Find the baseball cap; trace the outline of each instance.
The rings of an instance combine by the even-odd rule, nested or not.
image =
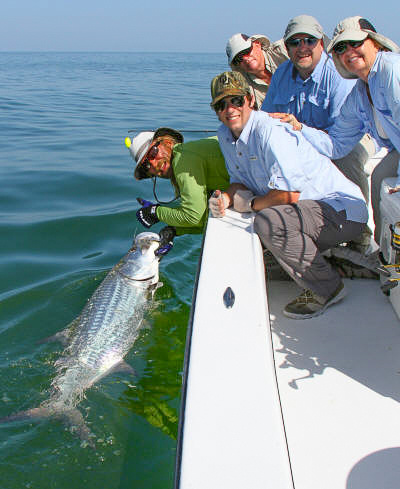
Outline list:
[[[314,37],[318,39],[323,39],[324,45],[325,47],[329,43],[329,39],[324,32],[322,27],[319,23],[314,17],[307,15],[303,14],[295,17],[290,20],[287,26],[283,37],[285,42],[290,38],[297,34],[307,34]]]
[[[313,17],[308,15],[300,15],[293,18],[289,21],[284,34],[284,40],[285,42],[291,37],[296,34],[308,34],[320,40],[323,37],[324,33],[322,28],[318,21]]]
[[[210,105],[213,107],[215,103],[219,101],[228,96],[242,95],[245,96],[250,95],[250,89],[248,84],[246,80],[240,72],[232,71],[230,72],[224,72],[214,77],[211,83],[211,93],[212,101]]]

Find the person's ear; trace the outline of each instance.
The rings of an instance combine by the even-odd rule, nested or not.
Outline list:
[[[253,109],[255,104],[255,96],[253,95],[249,96],[248,97],[249,103],[249,107]]]

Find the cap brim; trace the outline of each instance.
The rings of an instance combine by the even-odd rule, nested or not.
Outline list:
[[[257,34],[250,36],[251,41],[258,41],[266,50],[271,44],[271,42],[269,38],[263,35]]]
[[[290,32],[288,36],[284,37],[285,44],[287,40],[296,35],[300,34],[304,34],[312,36],[318,39],[322,39],[323,37],[323,33],[321,36],[321,33],[311,28],[303,28],[303,30],[300,26],[298,29],[295,29],[291,32]]]
[[[156,130],[153,139],[154,140],[160,137],[167,135],[173,137],[177,143],[181,143],[185,140],[183,136],[180,132],[168,127],[161,127],[157,129]]]
[[[134,173],[134,177],[138,180],[140,180],[146,178],[150,178],[150,176],[147,171],[143,166],[143,164],[150,149],[151,145],[155,138],[155,133],[152,139],[149,143],[148,146],[142,154],[135,168]]]
[[[213,106],[218,102],[224,98],[227,97],[232,96],[236,96],[238,95],[245,96],[249,93],[242,90],[236,89],[237,90],[231,89],[233,90],[229,90],[220,95],[219,95],[211,102],[211,106]]]
[[[243,43],[239,48],[238,46],[233,50],[232,51],[230,57],[228,60],[229,65],[231,65],[233,61],[237,54],[248,49],[252,46],[252,42],[250,37],[247,41],[244,41],[243,39]]]

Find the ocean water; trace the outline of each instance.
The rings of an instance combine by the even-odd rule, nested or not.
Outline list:
[[[50,384],[55,372],[54,363],[63,347],[54,343],[41,344],[40,340],[63,329],[76,317],[107,272],[130,247],[133,237],[144,229],[135,220],[136,196],[152,199],[152,183],[134,181],[133,162],[123,142],[129,131],[150,130],[164,125],[184,130],[215,130],[219,124],[209,105],[209,85],[212,77],[227,68],[224,54],[128,53],[52,53],[0,53],[0,342],[0,417],[38,405],[47,398]],[[89,390],[79,407],[95,436],[96,449],[85,448],[77,437],[60,422],[52,420],[14,422],[0,425],[0,489],[59,489],[103,487],[110,489],[172,488],[185,338],[194,282],[201,245],[201,235],[188,235],[176,239],[174,249],[160,263],[161,287],[156,293],[156,299],[138,339],[125,360],[137,371],[134,377],[121,373],[111,374]],[[159,182],[158,196],[164,200],[173,197],[169,182]],[[185,140],[206,137],[209,133],[185,132]],[[160,230],[161,223],[151,229]]]

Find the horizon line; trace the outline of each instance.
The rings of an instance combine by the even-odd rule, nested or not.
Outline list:
[[[0,53],[140,53],[147,54],[151,53],[158,54],[166,53],[177,54],[225,54],[224,51],[173,51],[161,50],[156,51],[150,50],[142,50],[138,51],[126,50],[43,50],[21,49],[10,50],[0,49]]]

